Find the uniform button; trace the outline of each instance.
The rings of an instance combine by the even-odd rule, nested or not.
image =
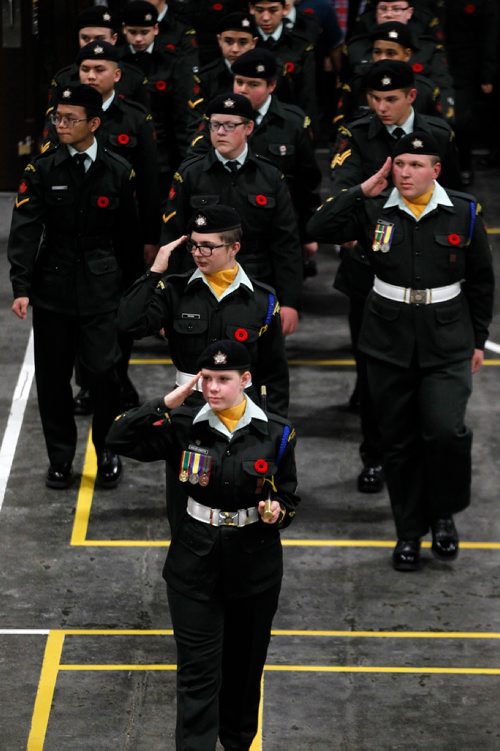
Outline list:
[[[228,481],[224,481],[224,486],[226,486],[226,487],[230,485],[230,482]]]
[[[231,456],[231,452],[229,449],[225,451],[225,455],[227,456]]]
[[[421,254],[421,252],[419,251],[415,251],[415,255],[418,256],[422,255]]]
[[[188,330],[192,330],[193,326],[190,322],[187,327]]]
[[[418,275],[415,277],[416,281],[420,281],[421,280],[421,276],[419,275]]]

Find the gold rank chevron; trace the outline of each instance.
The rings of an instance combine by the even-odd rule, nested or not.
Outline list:
[[[29,197],[20,201],[16,198],[15,206],[18,208],[29,201],[30,199]]]
[[[336,154],[331,163],[331,167],[332,169],[343,164],[347,158],[351,156],[353,150],[349,149],[340,154]]]

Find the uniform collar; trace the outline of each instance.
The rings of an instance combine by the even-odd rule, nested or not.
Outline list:
[[[268,418],[261,408],[252,401],[249,397],[245,395],[246,403],[246,408],[243,415],[237,424],[233,433],[230,432],[211,408],[208,403],[204,405],[196,415],[193,421],[194,424],[204,421],[208,421],[209,426],[226,436],[230,440],[237,431],[247,426],[255,420],[268,424]],[[263,432],[262,427],[255,425]]]
[[[69,153],[71,157],[78,153],[86,155],[91,161],[93,163],[95,162],[97,155],[97,142],[94,137],[93,143],[86,150],[82,152],[78,152],[73,146],[69,145],[67,147]]]
[[[273,33],[274,34],[269,35],[265,34],[258,26],[258,32],[265,42],[270,38],[277,42],[280,38],[282,34],[284,28],[284,24],[282,22]]]
[[[410,114],[406,121],[401,125],[393,125],[385,126],[391,137],[393,133],[397,128],[402,128],[406,135],[411,134],[415,128],[414,127],[415,113],[412,107]]]
[[[116,93],[114,89],[111,95],[102,105],[102,111],[106,111],[110,108],[114,101],[116,97]]]
[[[257,112],[258,112],[256,119],[256,125],[260,125],[260,124],[266,115],[269,110],[273,98],[271,94],[270,94],[264,103],[261,107]]]
[[[426,215],[435,210],[438,206],[453,207],[453,204],[443,187],[436,181],[434,181],[434,190],[429,202],[422,213],[417,219],[405,203],[397,188],[393,188],[383,208],[387,208],[396,207],[411,216],[414,220],[419,221]]]
[[[242,267],[237,263],[238,270],[234,280],[227,288],[219,298],[217,298],[219,302],[227,296],[238,289],[241,286],[246,286],[251,292],[255,291],[253,285],[250,279]],[[201,279],[205,285],[209,288],[210,292],[216,297],[204,274],[197,268],[188,281],[188,285],[197,279]]]
[[[222,156],[215,148],[214,150],[215,156],[217,160],[221,162],[224,166],[230,161],[234,161],[238,162],[242,167],[248,155],[248,145],[244,145],[246,146],[240,155],[234,159],[229,159]]]

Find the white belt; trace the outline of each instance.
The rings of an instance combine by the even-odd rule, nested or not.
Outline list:
[[[190,380],[194,378],[195,374],[191,374],[183,372],[176,370],[176,377],[175,382],[177,386],[181,386],[187,384]],[[202,392],[201,379],[199,379],[194,387],[196,391]],[[248,389],[252,384],[251,380],[245,388]]]
[[[193,518],[199,521],[207,523],[213,526],[229,526],[242,527],[259,521],[259,514],[256,506],[245,509],[240,509],[236,511],[225,511],[205,506],[197,502],[189,496],[187,506],[188,514]]]
[[[381,296],[394,301],[410,304],[427,304],[443,302],[454,298],[460,294],[461,290],[461,283],[457,282],[450,285],[434,288],[426,289],[416,289],[406,288],[384,282],[375,276],[373,288],[376,293]]]

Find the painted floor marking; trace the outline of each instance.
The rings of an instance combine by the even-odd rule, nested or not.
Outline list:
[[[34,375],[34,358],[33,333],[31,329],[23,361],[13,396],[8,419],[0,450],[0,511],[3,505],[6,490],[20,433]]]
[[[89,432],[85,454],[83,470],[77,500],[71,540],[71,545],[85,545],[93,498],[97,468],[97,459],[95,450],[92,440],[92,434],[90,429]]]
[[[42,751],[44,744],[58,674],[65,635],[60,631],[51,631],[48,635],[41,672],[32,718],[32,722],[27,745],[27,751]]]
[[[351,367],[355,367],[355,362],[353,358],[321,359],[293,358],[288,360],[289,366],[303,366],[307,367],[328,366]],[[171,358],[132,358],[128,363],[132,365],[173,365]],[[500,359],[495,359],[491,358],[484,361],[483,366],[500,366]],[[500,352],[500,346],[492,342],[488,342],[486,348],[496,352]]]

